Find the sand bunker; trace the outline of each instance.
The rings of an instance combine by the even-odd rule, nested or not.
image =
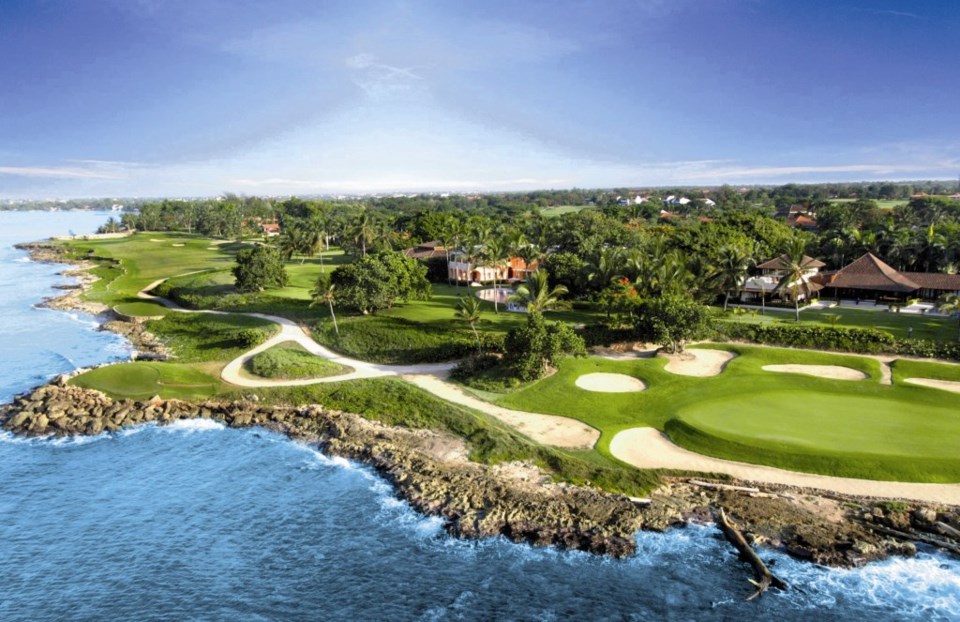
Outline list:
[[[181,243],[175,243],[171,245],[174,247],[182,247],[186,245],[182,243]]]
[[[162,242],[165,240],[157,239],[149,239],[150,242]]]
[[[832,379],[856,381],[868,378],[869,376],[861,371],[846,367],[830,365],[813,365],[789,364],[787,365],[768,365],[761,367],[764,371],[799,374]]]
[[[709,377],[719,375],[723,370],[728,362],[737,356],[735,353],[721,350],[695,349],[689,349],[681,355],[668,355],[670,360],[665,367],[666,371],[679,375],[701,377]]]
[[[575,383],[577,387],[589,391],[609,393],[619,393],[636,392],[644,390],[646,387],[645,383],[638,379],[624,374],[608,373],[590,373],[578,377]]]
[[[907,383],[932,388],[944,390],[956,393],[960,393],[960,382],[925,378],[908,378],[904,380]]]

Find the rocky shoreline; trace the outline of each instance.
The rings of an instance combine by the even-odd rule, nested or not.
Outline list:
[[[399,497],[424,514],[443,518],[447,531],[457,537],[480,538],[501,535],[518,542],[561,547],[620,557],[633,554],[637,529],[662,530],[692,521],[709,522],[711,508],[722,507],[736,519],[754,544],[782,550],[796,557],[831,566],[855,566],[894,554],[911,555],[917,550],[913,542],[922,542],[960,553],[960,513],[956,508],[829,496],[785,487],[743,488],[724,482],[672,480],[643,501],[587,487],[551,482],[548,475],[530,464],[485,465],[469,461],[465,441],[445,433],[388,426],[356,415],[314,406],[269,406],[253,400],[189,402],[156,398],[148,401],[115,400],[100,392],[72,386],[62,379],[34,390],[0,408],[0,424],[11,433],[27,436],[64,436],[112,433],[128,426],[150,424],[165,425],[181,419],[208,418],[236,428],[263,427],[316,446],[324,452],[368,465],[393,484]]]
[[[186,418],[211,418],[233,427],[264,427],[317,446],[325,452],[369,465],[394,485],[398,495],[423,514],[442,517],[449,533],[460,537],[477,538],[501,535],[515,541],[589,551],[619,557],[634,553],[636,531],[682,527],[690,521],[712,522],[711,509],[722,506],[738,522],[753,544],[783,550],[792,556],[828,566],[854,566],[895,554],[915,554],[915,541],[960,553],[960,508],[847,497],[769,484],[760,489],[727,480],[717,482],[665,477],[665,484],[644,501],[587,487],[550,482],[549,474],[530,464],[483,465],[470,461],[464,440],[445,434],[383,425],[353,414],[324,409],[320,406],[269,406],[252,401],[194,403],[156,398],[149,401],[115,400],[99,392],[68,385],[66,376],[56,382],[36,389],[0,408],[0,426],[13,433],[26,436],[63,436],[111,433],[129,425],[164,424]],[[166,358],[169,354],[139,321],[129,321],[107,307],[82,300],[80,295],[97,279],[86,271],[94,265],[68,256],[60,245],[41,242],[21,245],[35,261],[74,264],[64,274],[81,279],[63,295],[45,300],[44,307],[89,312],[103,321],[102,328],[124,335],[147,357]]]
[[[67,292],[63,294],[46,298],[37,306],[44,308],[65,311],[77,311],[94,316],[98,321],[100,330],[112,332],[126,338],[134,347],[133,359],[166,360],[171,355],[168,349],[151,333],[147,330],[142,320],[122,316],[113,309],[101,303],[93,302],[83,299],[83,294],[99,279],[89,271],[97,265],[90,261],[79,260],[69,256],[63,246],[48,242],[32,242],[14,245],[18,249],[27,251],[32,261],[43,263],[70,264],[69,268],[59,274],[78,280],[77,284],[56,287]]]

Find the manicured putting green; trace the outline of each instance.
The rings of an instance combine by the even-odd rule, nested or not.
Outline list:
[[[848,395],[815,394],[784,391],[735,396],[699,402],[682,409],[675,414],[688,424],[719,438],[741,443],[764,446],[780,450],[810,452],[880,454],[902,456],[957,458],[956,446],[940,442],[947,435],[960,439],[960,414],[951,409],[926,406],[920,411],[909,402],[885,398]]]
[[[101,390],[121,398],[140,399],[147,399],[159,394],[168,397],[186,398],[193,397],[206,397],[216,392],[220,383],[209,375],[189,365],[169,363],[139,362],[132,362],[101,367],[82,374],[71,381],[73,385]]]

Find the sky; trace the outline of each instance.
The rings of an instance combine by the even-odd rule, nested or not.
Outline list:
[[[745,184],[893,179],[956,179],[960,172],[960,44],[960,0],[535,0],[0,0],[0,198],[252,195],[502,191],[545,188]]]

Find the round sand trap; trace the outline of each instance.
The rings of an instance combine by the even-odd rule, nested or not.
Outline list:
[[[610,393],[619,393],[636,392],[644,390],[646,386],[642,381],[628,375],[612,373],[590,373],[578,377],[575,383],[577,387],[588,391]]]
[[[956,393],[960,393],[960,382],[925,378],[907,378],[904,382],[911,384],[944,390]]]
[[[708,377],[720,375],[728,362],[737,356],[735,353],[721,350],[703,349],[688,349],[682,355],[669,355],[669,360],[665,367],[666,371],[679,375],[699,377]]]
[[[157,239],[149,239],[150,242],[162,242],[165,240]]]
[[[186,245],[182,243],[181,243],[175,243],[171,245],[174,247],[182,247]]]
[[[799,374],[832,379],[857,381],[867,379],[868,375],[858,370],[842,366],[826,365],[814,365],[788,364],[786,365],[768,365],[761,367],[764,371]]]

